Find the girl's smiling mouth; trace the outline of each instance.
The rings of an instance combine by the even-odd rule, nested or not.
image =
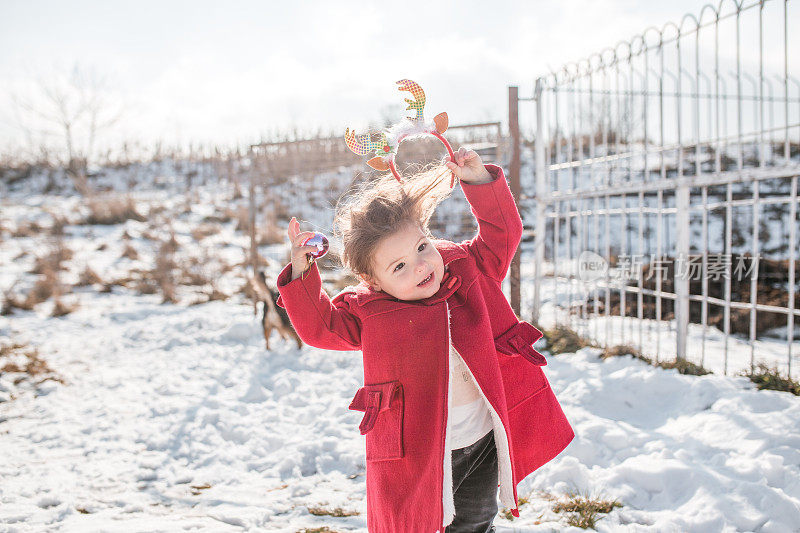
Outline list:
[[[426,277],[423,281],[418,284],[419,287],[424,287],[428,285],[433,279],[434,274],[435,273],[431,272],[428,277]]]

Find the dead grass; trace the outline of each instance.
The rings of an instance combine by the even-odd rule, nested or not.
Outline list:
[[[624,507],[617,499],[609,500],[599,495],[584,495],[577,493],[568,493],[565,501],[559,501],[553,504],[552,509],[555,513],[565,513],[568,525],[585,529],[594,529],[598,520],[602,518],[601,514],[607,514],[613,511],[617,507]]]
[[[755,384],[759,390],[772,390],[789,392],[800,397],[800,382],[787,377],[782,376],[776,367],[769,367],[765,362],[759,362],[752,371],[743,371],[738,374],[747,377]]]
[[[144,239],[152,241],[158,241],[159,239],[158,235],[155,232],[153,228],[143,231],[141,237]]]
[[[360,514],[356,511],[345,511],[340,507],[336,507],[332,509],[327,508],[323,507],[309,507],[308,512],[313,515],[318,516],[346,517],[351,516],[356,516]]]
[[[87,201],[87,205],[89,209],[89,213],[82,223],[92,225],[111,225],[120,224],[130,219],[142,222],[147,219],[137,210],[135,202],[132,197],[128,196],[121,197],[115,196],[99,197],[95,196]]]
[[[166,206],[165,206],[161,204],[156,204],[158,205],[150,205],[148,209],[148,217],[153,217],[163,213],[167,210]]]
[[[42,255],[36,256],[33,268],[30,272],[34,274],[44,274],[51,270],[57,272],[64,269],[64,263],[73,257],[73,252],[69,247],[65,245],[63,238],[58,237],[54,239],[49,251]]]
[[[77,286],[88,286],[96,284],[103,285],[105,283],[96,272],[87,265],[81,273],[78,281]]]
[[[51,225],[49,229],[51,235],[56,236],[65,236],[64,227],[69,224],[69,223],[66,217],[55,214],[50,214],[53,220]]]
[[[509,521],[513,521],[516,517],[512,513],[510,509],[504,508],[498,513],[504,518]],[[519,510],[526,504],[530,501],[528,497],[518,497],[517,502]]]
[[[11,231],[11,237],[18,238],[32,237],[42,233],[46,230],[42,226],[35,221],[23,221],[17,225],[15,229]]]
[[[172,254],[176,253],[179,250],[180,246],[179,242],[177,240],[176,235],[174,231],[170,231],[170,238],[162,243],[162,250],[160,250],[160,254],[162,252]]]
[[[121,255],[122,258],[126,258],[132,260],[137,260],[139,257],[139,253],[130,243],[126,243],[125,247]]]
[[[605,348],[600,356],[603,360],[611,357],[615,357],[629,355],[636,356],[640,355],[639,351],[635,347],[628,345],[617,345]]]
[[[54,307],[51,314],[52,317],[59,317],[67,315],[75,311],[79,306],[77,302],[69,303],[64,302],[61,298],[56,298],[54,303]]]
[[[701,366],[684,359],[677,359],[670,361],[662,361],[656,362],[631,345],[616,345],[604,349],[599,358],[604,359],[621,356],[630,355],[651,365],[658,366],[665,369],[677,369],[679,373],[686,375],[695,375],[700,376],[713,373]],[[564,326],[560,326],[543,332],[547,341],[548,347],[554,355],[562,353],[572,353],[584,347],[596,345],[588,339],[582,337],[576,332]]]
[[[0,308],[0,315],[8,315],[12,314],[14,309],[26,310],[28,311],[33,310],[35,306],[46,301],[53,296],[58,297],[64,292],[59,280],[58,273],[53,270],[47,270],[44,274],[40,275],[31,290],[23,297],[16,295],[13,290],[14,285],[4,292],[2,304]]]
[[[203,223],[220,224],[229,223],[232,219],[232,210],[227,210],[221,214],[217,214],[205,216],[202,220]]]
[[[220,233],[221,229],[219,225],[208,223],[203,223],[191,230],[191,235],[195,241],[201,241],[207,237],[215,235]]]
[[[701,366],[684,359],[676,359],[672,361],[659,361],[656,366],[666,369],[677,369],[680,374],[701,376],[713,373]],[[652,363],[648,358],[647,361]]]
[[[285,232],[272,223],[259,229],[257,233],[257,245],[260,246],[267,245],[288,243],[288,237]]]
[[[235,230],[248,234],[251,227],[249,209],[243,206],[236,209],[227,209],[225,215],[227,216],[232,220],[236,221]]]
[[[12,373],[21,374],[14,377],[13,384],[18,385],[24,381],[30,381],[36,385],[48,380],[56,381],[63,384],[64,380],[52,369],[36,348],[16,342],[0,344],[0,373]]]
[[[162,242],[157,253],[154,268],[152,272],[152,276],[161,292],[163,297],[162,303],[177,303],[176,288],[176,277],[174,272],[177,267],[173,256],[174,252],[177,248],[177,244],[173,232],[171,240]]]
[[[567,327],[558,325],[554,328],[542,331],[549,350],[555,355],[563,353],[573,353],[582,348],[595,345],[590,341],[582,337],[575,331]]]
[[[190,488],[193,495],[198,495],[202,494],[202,491],[212,487],[209,483],[205,483],[201,485],[190,485]]]

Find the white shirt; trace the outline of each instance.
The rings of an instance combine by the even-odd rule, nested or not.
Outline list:
[[[493,429],[491,414],[484,398],[472,374],[460,355],[451,344],[450,348],[450,376],[452,391],[452,396],[448,418],[448,423],[450,434],[450,450],[469,446],[484,436]]]

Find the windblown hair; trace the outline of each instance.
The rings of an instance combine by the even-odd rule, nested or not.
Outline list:
[[[432,238],[428,224],[438,204],[448,197],[452,190],[450,186],[451,172],[443,164],[424,169],[410,176],[404,176],[402,185],[390,174],[383,175],[376,179],[364,181],[342,197],[337,204],[333,231],[343,241],[340,255],[341,263],[355,275],[366,274],[372,276],[374,272],[374,254],[380,242],[386,237],[409,224],[419,227],[428,237]]]

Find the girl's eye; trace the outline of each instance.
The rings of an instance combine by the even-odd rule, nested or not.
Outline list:
[[[394,272],[396,272],[403,268],[404,264],[403,262],[397,264],[393,271]],[[426,247],[428,243],[422,243],[418,248],[418,252],[422,252]]]

